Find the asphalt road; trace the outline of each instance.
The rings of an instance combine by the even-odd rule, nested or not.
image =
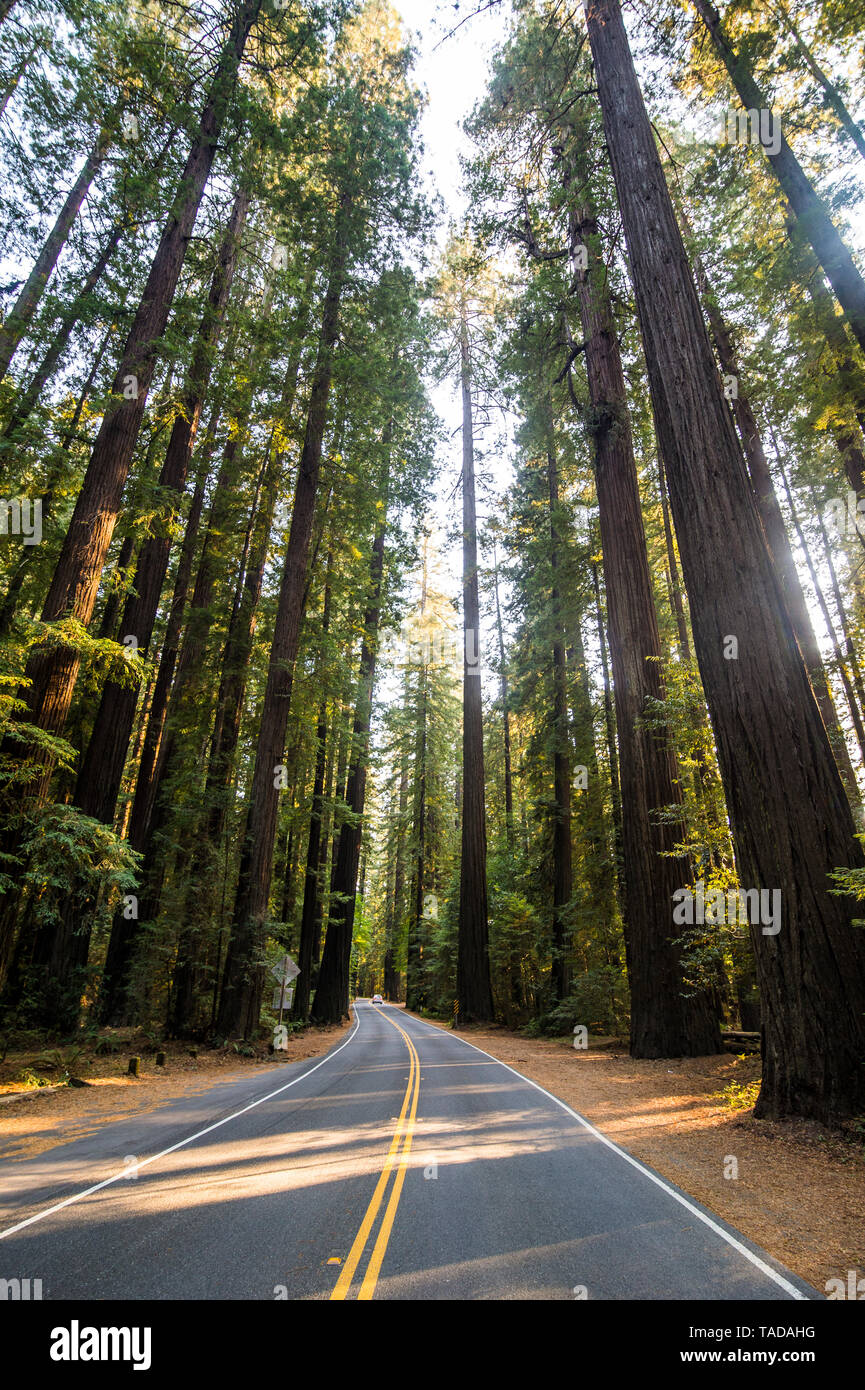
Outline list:
[[[352,1031],[322,1058],[273,1068],[273,1073],[215,1085],[202,1096],[177,1100],[137,1120],[104,1124],[96,1133],[29,1160],[0,1161],[0,1278],[42,1279],[42,1299],[316,1299],[796,1300],[822,1297],[685,1194],[628,1155],[531,1082],[454,1035],[388,1007],[360,1001]]]

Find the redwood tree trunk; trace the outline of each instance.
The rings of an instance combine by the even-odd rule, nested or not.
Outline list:
[[[317,741],[303,899],[301,915],[299,955],[298,964],[300,973],[297,979],[292,1012],[292,1019],[306,1020],[309,1015],[313,958],[316,933],[320,886],[319,879],[323,813],[323,798],[326,758],[327,726],[327,703],[323,701],[319,710],[316,734]]]
[[[234,484],[238,435],[233,436],[224,451],[182,643],[178,649],[179,628],[175,636],[175,602],[180,598],[176,587],[169,623],[171,641],[164,642],[165,679],[177,668],[167,707],[161,702],[164,689],[162,661],[157,686],[161,704],[149,721],[130,822],[130,841],[143,856],[139,874],[142,890],[139,915],[141,922],[153,922],[158,916],[166,866],[161,837],[171,814],[167,788],[182,766],[183,740],[178,732],[196,696],[198,675],[207,649],[207,639],[213,620],[213,592],[217,572],[223,558],[218,542],[235,499]],[[239,607],[252,533],[257,515],[257,485],[237,567],[234,609]],[[119,936],[129,954],[124,966],[128,972],[137,943],[138,927],[131,932],[124,923]],[[189,869],[190,836],[181,839],[175,873],[186,877]],[[124,1022],[136,1021],[130,998],[117,1006]]]
[[[722,372],[736,380],[737,390],[730,403],[747,461],[750,478],[767,542],[774,561],[789,614],[852,807],[861,809],[861,798],[843,731],[840,724],[817,640],[794,560],[792,550],[763,446],[759,430],[747,392],[742,390],[738,363],[731,336],[699,255],[694,254],[693,265]],[[683,219],[684,229],[689,233],[687,221]]]
[[[657,822],[657,810],[682,802],[674,749],[669,735],[641,725],[648,701],[662,699],[661,646],[648,560],[622,365],[606,282],[606,272],[594,214],[584,210],[579,219],[580,241],[588,248],[591,270],[579,272],[578,289],[593,425],[592,429],[619,751],[623,841],[624,921],[631,1003],[631,1054],[639,1058],[696,1055],[720,1051],[719,1029],[706,996],[685,989],[672,914],[672,897],[686,871],[686,861],[669,857],[681,835],[677,825]]]
[[[256,1034],[264,979],[260,955],[263,947],[279,801],[275,770],[282,760],[289,709],[292,674],[298,646],[327,411],[347,254],[343,219],[339,219],[324,304],[318,354],[313,376],[304,444],[298,468],[288,546],[286,552],[258,740],[249,809],[216,1030],[223,1036]],[[351,203],[344,194],[341,211],[346,217]]]
[[[423,945],[421,937],[424,901],[426,858],[426,785],[428,714],[427,668],[423,666],[420,674],[419,715],[416,739],[415,773],[416,783],[414,794],[412,840],[414,851],[414,872],[412,877],[407,939],[406,982],[406,1009],[418,1011],[426,1007],[427,1000],[422,957]]]
[[[514,843],[512,759],[511,750],[509,696],[507,669],[500,604],[498,567],[494,552],[494,589],[500,673],[500,696],[502,704],[506,833],[508,848],[513,851]]]
[[[171,1028],[176,1035],[193,1027],[208,929],[214,914],[218,884],[215,873],[225,828],[258,611],[273,522],[278,478],[282,472],[283,456],[272,449],[272,440],[268,447],[258,511],[252,530],[250,552],[243,566],[243,581],[233,606],[224,651],[203,798],[206,817],[197,836],[187,874],[189,888],[178,946],[178,959],[173,981]]]
[[[332,902],[311,1018],[317,1024],[335,1023],[349,1014],[349,972],[369,756],[369,743],[384,560],[385,524],[384,518],[372,546],[370,599],[365,615],[358,691],[353,730],[353,757],[346,790],[346,800],[350,815],[342,827],[331,898]]]
[[[690,604],[695,648],[715,734],[742,887],[781,892],[781,931],[766,936],[759,922],[751,926],[764,1018],[764,1076],[756,1114],[805,1114],[822,1120],[865,1107],[865,940],[851,922],[856,906],[830,894],[827,876],[836,866],[863,866],[849,806],[777,582],[719,376],[634,69],[617,0],[586,0],[586,15],[606,135],[623,218],[659,442],[667,469],[673,514]],[[738,655],[733,659],[730,636],[738,638]]]
[[[405,884],[405,824],[408,799],[408,761],[405,753],[402,758],[399,785],[397,825],[394,837],[394,855],[393,908],[390,934],[387,938],[384,960],[384,995],[387,1000],[399,1001],[401,994],[400,975],[396,965],[398,940],[404,919],[403,903]]]
[[[243,189],[237,195],[220,250],[207,305],[199,331],[181,407],[176,415],[157,487],[179,499],[183,493],[201,410],[211,374],[212,359],[227,305],[248,204],[248,194]],[[111,824],[128,749],[138,698],[138,686],[109,681],[105,685],[88,747],[81,765],[74,800],[85,813]],[[125,603],[120,636],[134,635],[139,651],[147,655],[157,615],[170,553],[170,531],[163,525],[161,534],[149,536],[143,543],[136,570],[134,591]]]
[[[460,326],[463,458],[462,480],[463,500],[463,609],[464,625],[462,819],[457,974],[459,1022],[487,1021],[493,1018],[488,935],[484,761],[480,659],[479,604],[471,369],[466,311],[462,305]]]
[[[200,460],[175,580],[174,589],[136,777],[135,791],[126,832],[131,848],[143,854],[148,844],[164,751],[163,736],[168,705],[177,664],[184,611],[190,583],[205,494],[205,488],[220,409],[218,402],[213,410]],[[100,989],[98,1004],[101,1022],[115,1026],[127,1019],[127,986],[129,970],[139,931],[139,923],[118,913],[113,922]],[[146,881],[146,859],[141,880]]]
[[[161,800],[161,788],[173,771],[177,749],[170,716],[183,710],[191,681],[202,663],[212,619],[213,588],[224,557],[221,540],[230,528],[238,457],[245,429],[246,413],[224,446],[184,630],[184,617],[209,471],[222,402],[214,402],[201,455],[160,658],[159,669],[138,769],[128,834],[132,847],[144,856],[139,876],[144,889],[142,921],[148,920],[158,907],[163,859],[155,842],[166,812]],[[116,918],[113,926],[99,1001],[105,1012],[104,1021],[118,1024],[129,1020],[125,986],[139,933],[138,922]]]
[[[624,906],[624,852],[623,817],[618,753],[615,734],[615,724],[608,654],[608,636],[605,629],[597,564],[592,563],[592,573],[599,649],[601,657],[604,698],[604,721],[608,763],[610,772],[613,825],[613,852],[620,903]]]
[[[320,866],[324,810],[324,792],[327,758],[327,699],[320,702],[316,733],[316,750],[304,886],[304,893],[301,914],[298,967],[301,971],[297,979],[292,1012],[292,1019],[306,1020],[309,1013],[311,993],[311,979],[320,893]],[[332,556],[328,554],[322,618],[322,634],[325,638],[329,630],[331,590]]]
[[[571,767],[565,653],[560,594],[557,576],[560,565],[558,523],[559,498],[557,461],[553,431],[552,405],[548,398],[546,407],[548,435],[547,448],[549,498],[550,559],[553,580],[551,598],[553,629],[552,671],[553,679],[554,798],[553,857],[552,987],[555,1000],[564,1000],[570,993],[569,943],[566,911],[573,895],[573,878],[571,828]]]

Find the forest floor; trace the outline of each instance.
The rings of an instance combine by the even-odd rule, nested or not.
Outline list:
[[[10,1050],[0,1065],[0,1159],[32,1157],[50,1148],[94,1132],[101,1124],[135,1117],[175,1099],[204,1092],[216,1082],[273,1070],[282,1064],[300,1061],[325,1053],[350,1026],[347,1022],[338,1026],[305,1029],[289,1036],[288,1051],[269,1056],[265,1042],[249,1057],[228,1049],[196,1048],[187,1042],[159,1044],[167,1055],[165,1067],[156,1067],[156,1049],[147,1050],[131,1030],[115,1030],[116,1053],[98,1056],[91,1048]],[[81,1087],[64,1084],[52,1090],[63,1077],[56,1066],[45,1066],[45,1058],[64,1063],[73,1076],[88,1083]],[[21,1082],[21,1074],[28,1072],[44,1077],[49,1086],[40,1088]],[[131,1055],[141,1056],[139,1077],[126,1074]],[[26,1098],[8,1100],[17,1093]]]
[[[865,1271],[865,1135],[854,1131],[839,1133],[812,1122],[755,1120],[751,1109],[761,1068],[758,1057],[728,1054],[694,1059],[634,1060],[621,1040],[591,1038],[587,1052],[574,1050],[571,1037],[530,1039],[497,1026],[461,1028],[459,1035],[531,1079],[575,1109],[605,1135],[678,1186],[822,1292],[828,1279]],[[738,1177],[729,1179],[731,1157],[736,1159]]]

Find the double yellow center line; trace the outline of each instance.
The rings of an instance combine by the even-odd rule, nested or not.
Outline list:
[[[331,1300],[345,1300],[349,1295],[356,1270],[365,1250],[392,1174],[395,1174],[388,1201],[357,1297],[359,1301],[372,1299],[391,1232],[403,1185],[415,1126],[420,1084],[420,1065],[417,1053],[410,1036],[389,1014],[382,1012],[382,1016],[402,1035],[410,1055],[410,1072],[401,1110],[387,1156],[375,1190],[350,1251],[331,1296]]]

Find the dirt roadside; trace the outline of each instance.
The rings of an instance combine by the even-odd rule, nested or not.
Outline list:
[[[6,1104],[6,1097],[16,1094],[15,1078],[26,1068],[38,1069],[32,1052],[8,1054],[0,1069],[0,1160],[32,1157],[48,1149],[94,1132],[102,1124],[139,1116],[176,1099],[200,1094],[216,1083],[266,1073],[277,1077],[283,1065],[323,1055],[352,1026],[347,1023],[325,1028],[309,1028],[289,1036],[287,1050],[266,1061],[263,1049],[258,1056],[246,1057],[231,1050],[190,1049],[188,1044],[164,1044],[166,1066],[156,1067],[155,1051],[141,1052],[140,1076],[126,1075],[129,1057],[138,1050],[130,1044],[111,1056],[85,1055],[75,1062],[75,1074],[88,1083],[81,1087],[66,1085],[43,1094],[36,1088],[20,1094],[25,1097]],[[57,1080],[56,1072],[44,1067],[40,1068],[50,1084]]]
[[[706,1058],[647,1061],[632,1060],[624,1046],[591,1043],[587,1052],[574,1049],[572,1039],[527,1039],[499,1027],[466,1027],[458,1034],[531,1079],[571,1106],[611,1139],[698,1200],[822,1292],[830,1278],[847,1279],[850,1269],[865,1277],[865,1135],[842,1135],[807,1121],[756,1121],[750,1108],[734,1110],[718,1095],[729,1086],[746,1086],[759,1077],[759,1060],[730,1054]]]

